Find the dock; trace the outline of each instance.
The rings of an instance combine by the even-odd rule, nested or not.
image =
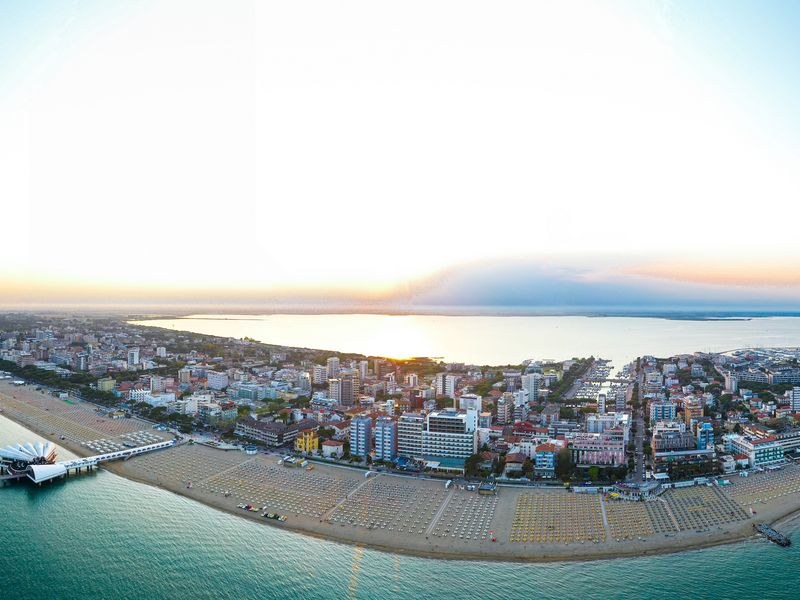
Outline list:
[[[788,537],[774,529],[765,523],[753,524],[754,529],[769,540],[783,547],[787,547],[791,545],[791,541]]]

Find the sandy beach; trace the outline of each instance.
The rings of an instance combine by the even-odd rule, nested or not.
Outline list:
[[[364,471],[314,463],[313,470],[282,466],[274,454],[247,455],[237,450],[224,451],[196,444],[154,452],[122,462],[106,463],[106,469],[129,479],[157,486],[244,518],[322,538],[398,553],[464,559],[520,561],[586,560],[674,552],[731,542],[752,536],[754,522],[781,523],[800,510],[800,469],[793,464],[773,473],[759,473],[747,478],[729,477],[729,486],[701,486],[665,491],[658,499],[642,502],[612,500],[597,494],[580,494],[560,489],[527,488],[500,486],[496,496],[483,496],[451,486],[447,491],[443,481],[384,475],[365,478]],[[35,390],[32,386],[13,387],[9,382],[0,382],[0,414],[81,456],[94,454],[85,444],[99,439],[114,440],[141,430],[157,434],[149,423],[136,419],[110,419],[97,412],[95,406],[84,402],[69,403]],[[285,516],[284,522],[261,517],[262,509]],[[237,507],[248,503],[260,509],[253,513]]]

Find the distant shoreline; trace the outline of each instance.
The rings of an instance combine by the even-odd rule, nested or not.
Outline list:
[[[657,319],[685,321],[750,321],[756,319],[780,317],[797,318],[800,314],[775,314],[731,315],[712,313],[707,314],[689,313],[625,313],[579,312],[561,313],[522,311],[468,311],[446,310],[429,311],[421,310],[372,310],[364,309],[342,310],[292,310],[288,309],[254,310],[222,311],[205,310],[190,312],[183,311],[169,314],[142,314],[126,313],[122,315],[126,321],[177,320],[195,320],[256,321],[263,317],[284,316],[400,316],[441,317],[557,317],[614,318]]]
[[[631,310],[608,307],[587,308],[577,307],[460,306],[442,305],[401,306],[347,305],[234,305],[120,305],[116,306],[72,305],[41,307],[0,307],[0,313],[21,313],[51,315],[71,315],[78,314],[89,317],[104,318],[114,317],[139,321],[173,319],[184,319],[198,315],[205,315],[200,319],[212,319],[216,316],[236,315],[241,318],[228,320],[284,315],[315,316],[328,315],[427,316],[458,317],[569,317],[658,319],[688,321],[746,321],[765,318],[785,317],[800,318],[800,310],[731,310],[675,309]]]

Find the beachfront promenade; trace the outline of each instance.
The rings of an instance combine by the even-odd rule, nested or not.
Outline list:
[[[752,536],[752,523],[775,520],[800,508],[800,469],[795,464],[771,473],[755,473],[748,478],[730,477],[731,484],[670,489],[643,503],[553,489],[500,486],[496,496],[481,496],[454,486],[446,489],[443,481],[382,475],[364,478],[364,471],[315,463],[313,470],[279,464],[277,456],[220,450],[201,445],[181,445],[109,465],[116,473],[165,488],[233,513],[263,522],[277,523],[236,507],[246,503],[286,517],[279,525],[319,536],[416,554],[537,560],[538,559],[586,558],[675,550]],[[95,454],[90,447],[119,445],[132,439],[152,440],[144,435],[150,425],[136,419],[110,419],[95,412],[89,403],[69,404],[29,388],[0,387],[0,413],[81,455]],[[165,435],[149,428],[146,436]]]

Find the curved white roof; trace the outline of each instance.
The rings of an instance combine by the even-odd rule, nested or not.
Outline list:
[[[0,458],[12,460],[33,461],[38,458],[42,458],[49,461],[54,461],[56,456],[56,446],[51,442],[37,442],[35,443],[17,444],[0,448]]]
[[[66,474],[66,467],[62,464],[56,463],[58,464],[34,465],[28,466],[28,477],[36,483],[38,483],[52,479]]]

